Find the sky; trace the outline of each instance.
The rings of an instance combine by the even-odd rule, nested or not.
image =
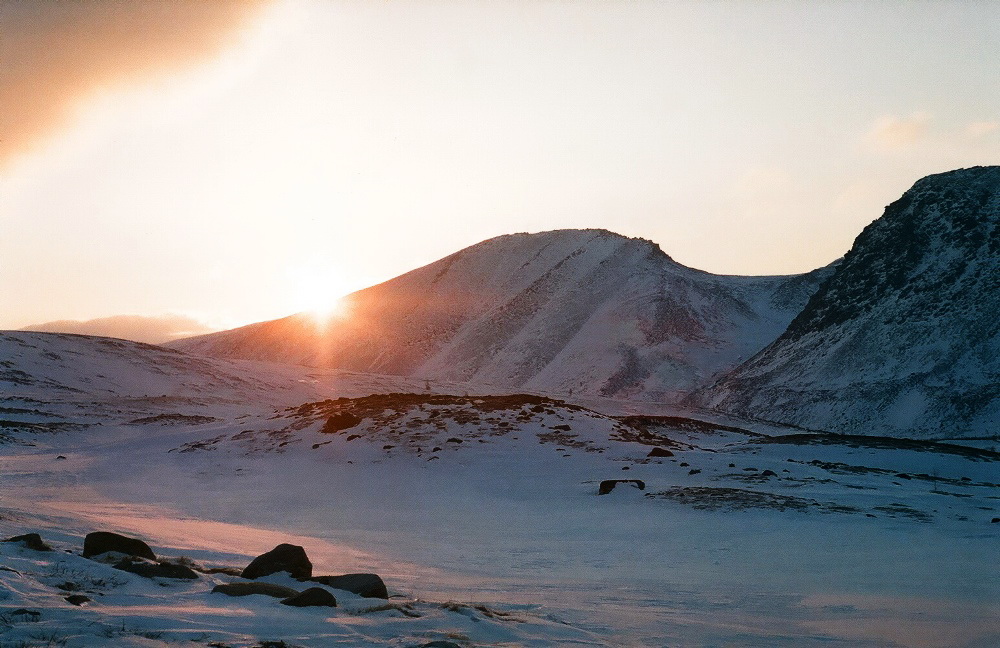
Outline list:
[[[0,328],[122,314],[182,316],[224,328],[312,309],[483,240],[506,233],[598,227],[653,240],[679,263],[720,274],[791,274],[824,266],[844,254],[860,231],[924,174],[1000,161],[1000,7],[992,2],[649,2],[543,1],[369,2],[282,0],[135,3],[117,0],[50,3],[6,0],[0,12]]]

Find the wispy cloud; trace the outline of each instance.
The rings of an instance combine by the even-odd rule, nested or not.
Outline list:
[[[153,2],[133,2],[126,0],[69,0],[63,1],[5,0],[0,7],[0,168],[72,119],[76,104],[101,89],[148,76],[162,74],[205,59],[217,53],[266,0],[165,0]]]
[[[879,119],[868,133],[868,140],[875,148],[883,150],[898,150],[910,147],[927,136],[932,116],[926,112],[916,112],[908,116],[887,115]]]
[[[983,137],[1000,131],[1000,121],[976,121],[967,125],[965,129],[965,134],[970,137],[975,138]]]

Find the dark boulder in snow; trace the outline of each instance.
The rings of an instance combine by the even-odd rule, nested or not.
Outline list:
[[[422,644],[417,648],[461,648],[460,645],[450,641],[437,640]]]
[[[672,451],[659,447],[654,447],[647,455],[647,457],[671,457],[675,455]]]
[[[64,597],[66,601],[73,605],[79,606],[91,601],[93,600],[89,597],[81,594],[75,594]]]
[[[242,578],[254,579],[281,571],[288,572],[293,578],[309,578],[312,574],[312,565],[307,556],[304,547],[284,543],[254,559],[242,572]]]
[[[639,489],[640,490],[645,490],[645,485],[644,481],[636,479],[629,480],[621,479],[613,479],[611,480],[604,480],[600,483],[598,495],[604,495],[613,491],[617,484],[622,483],[630,484]]]
[[[366,598],[374,598],[389,599],[385,583],[378,575],[371,573],[353,573],[337,576],[318,576],[303,580],[320,583],[329,587],[350,592]]]
[[[299,592],[291,588],[279,585],[263,582],[239,582],[228,584],[221,584],[214,587],[211,593],[221,593],[229,596],[238,597],[253,595],[264,595],[282,599],[286,599],[296,596]]]
[[[197,573],[190,568],[183,565],[166,562],[155,563],[141,562],[135,562],[131,560],[124,560],[112,566],[116,569],[132,573],[147,578],[160,578],[183,579],[193,580],[198,578]]]
[[[156,560],[156,556],[146,543],[138,539],[128,537],[112,532],[94,532],[87,535],[84,542],[83,557],[90,557],[113,551],[127,555]]]
[[[52,551],[52,548],[43,541],[39,534],[35,533],[26,534],[15,536],[7,539],[3,542],[18,542],[30,549],[45,552]]]
[[[337,607],[337,603],[333,594],[323,588],[315,587],[306,589],[302,592],[281,601],[281,604],[298,607]]]
[[[335,433],[352,428],[361,423],[362,419],[350,412],[340,412],[329,417],[321,430],[322,433]]]

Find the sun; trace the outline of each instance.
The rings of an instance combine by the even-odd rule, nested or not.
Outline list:
[[[347,316],[347,304],[344,298],[352,289],[338,272],[330,268],[318,268],[314,266],[299,266],[289,270],[290,288],[289,294],[291,305],[297,313],[308,315],[318,322],[325,322],[331,319]]]

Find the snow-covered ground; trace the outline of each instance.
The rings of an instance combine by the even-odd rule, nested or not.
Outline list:
[[[466,395],[462,385],[429,385],[447,397],[426,392],[424,381],[196,358],[160,348],[85,337],[0,333],[0,497],[0,536],[39,532],[57,551],[41,554],[14,542],[0,545],[0,646],[206,645],[417,646],[437,640],[468,646],[992,646],[1000,643],[1000,569],[994,564],[1000,527],[1000,459],[989,442],[960,446],[851,437],[801,437],[791,431],[732,422],[703,424],[682,418],[629,418],[610,415],[636,412],[634,403],[589,402],[593,409],[536,397]],[[386,602],[335,591],[340,608],[289,608],[266,596],[231,598],[210,591],[235,576],[202,573],[195,581],[147,580],[80,556],[84,534],[108,529],[144,538],[161,557],[186,557],[204,566],[242,566],[282,541],[304,546],[319,573],[376,572],[389,586],[392,608],[373,610]],[[642,479],[644,491],[622,483],[607,495],[597,495],[602,479]],[[94,600],[78,607],[65,601],[67,581]],[[304,589],[285,576],[267,580]],[[656,446],[673,456],[647,457]]]

